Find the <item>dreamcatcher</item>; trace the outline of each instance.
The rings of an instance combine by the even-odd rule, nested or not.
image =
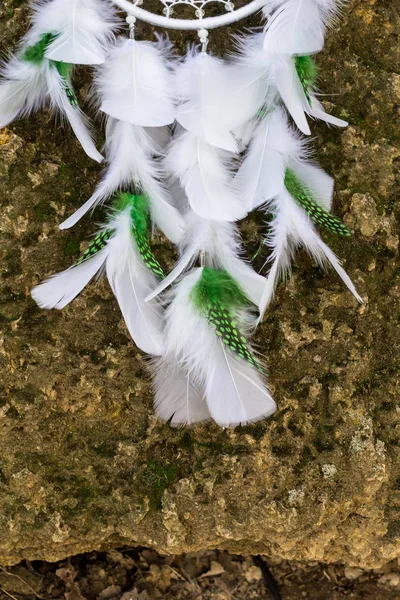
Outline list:
[[[266,385],[264,369],[249,340],[252,331],[272,300],[277,283],[289,270],[295,249],[303,246],[323,267],[330,263],[356,298],[362,301],[339,261],[317,233],[317,226],[346,237],[350,230],[330,212],[333,187],[332,179],[309,159],[309,145],[303,134],[310,135],[309,117],[342,127],[347,123],[325,112],[315,93],[316,69],[312,55],[322,50],[327,26],[332,23],[341,2],[334,0],[255,0],[236,10],[232,1],[218,0],[223,13],[210,17],[205,14],[211,0],[162,0],[162,13],[155,14],[125,0],[53,0],[35,3],[31,27],[15,56],[3,66],[0,90],[0,127],[47,104],[68,121],[86,153],[99,163],[104,159],[94,146],[87,118],[80,110],[71,82],[75,64],[95,65],[95,87],[100,112],[106,116],[105,170],[91,198],[59,227],[68,229],[97,205],[110,201],[108,218],[76,263],[33,289],[32,295],[41,308],[64,308],[100,271],[105,273],[135,344],[153,358],[156,414],[174,424],[190,424],[211,418],[224,427],[248,423],[272,414],[276,407]],[[237,222],[255,209],[262,209],[271,221],[264,242],[270,249],[266,276],[256,273],[244,259]],[[236,54],[224,61],[207,52],[209,31],[241,19],[261,9],[265,24],[262,31],[249,33],[235,40]],[[163,28],[197,30],[200,44],[178,60],[168,40],[160,37],[154,42],[135,39],[136,18]],[[152,249],[152,231],[158,227],[179,250],[180,258],[171,273],[165,275]],[[128,12],[129,35],[115,33],[122,28],[114,7]],[[193,10],[196,19],[177,19],[174,14],[182,3]]]

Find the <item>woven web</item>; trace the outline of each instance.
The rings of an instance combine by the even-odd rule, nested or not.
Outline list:
[[[243,0],[235,3],[231,0],[159,0],[159,6],[161,4],[162,14],[167,17],[174,17],[178,18],[182,17],[182,12],[186,18],[200,19],[225,12],[231,12],[243,5]],[[149,8],[147,0],[136,0],[134,4],[152,12],[159,12],[152,9],[155,3],[151,1],[151,7]]]

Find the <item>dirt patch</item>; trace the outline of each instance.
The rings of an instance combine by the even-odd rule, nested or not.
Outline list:
[[[69,600],[184,600],[299,600],[303,598],[315,600],[338,600],[344,598],[371,600],[395,600],[400,598],[400,570],[397,561],[393,561],[381,570],[367,571],[335,564],[329,565],[313,562],[294,562],[253,557],[238,556],[219,551],[192,553],[177,556],[163,557],[149,549],[124,548],[104,553],[95,552],[76,556],[58,563],[26,562],[14,567],[0,570],[0,599],[13,598],[19,600],[46,600],[62,598]]]

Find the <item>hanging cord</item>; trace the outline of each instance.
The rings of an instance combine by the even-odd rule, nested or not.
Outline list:
[[[128,23],[129,27],[129,36],[131,40],[134,40],[135,38],[135,33],[136,21],[137,21],[136,17],[132,15],[128,15],[126,18],[126,22]]]
[[[198,36],[202,45],[202,52],[206,52],[207,50],[209,40],[208,35],[209,37],[209,33],[207,29],[200,29],[198,32]]]

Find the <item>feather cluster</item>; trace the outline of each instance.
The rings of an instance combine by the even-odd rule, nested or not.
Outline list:
[[[0,128],[7,126],[17,118],[27,116],[46,105],[67,120],[87,155],[98,162],[102,162],[103,157],[95,148],[88,120],[80,109],[71,82],[74,65],[79,64],[95,65],[103,63],[109,46],[113,39],[113,31],[119,23],[111,6],[101,0],[51,0],[47,2],[38,1],[33,4],[33,16],[30,30],[22,40],[18,52],[2,65],[0,73]]]
[[[97,205],[113,201],[109,218],[74,265],[34,288],[31,295],[42,308],[62,308],[72,301],[97,274],[104,271],[120,307],[129,332],[138,347],[152,357],[156,414],[174,426],[212,419],[223,428],[241,425],[272,415],[276,408],[267,386],[264,367],[249,339],[271,302],[280,279],[288,274],[295,251],[302,246],[322,267],[330,264],[359,302],[361,298],[337,257],[320,237],[318,227],[346,238],[351,233],[342,221],[330,213],[334,180],[312,161],[307,135],[311,134],[309,117],[341,127],[347,123],[325,112],[316,92],[317,71],[312,55],[322,50],[326,31],[339,11],[337,0],[266,0],[263,12],[267,20],[263,31],[237,40],[238,51],[228,62],[191,48],[182,62],[172,57],[170,45],[163,39],[152,42],[113,36],[117,22],[107,3],[95,0],[52,0],[37,6],[32,27],[19,54],[5,68],[5,82],[0,89],[0,125],[40,107],[48,96],[78,130],[70,114],[78,115],[69,78],[72,64],[96,65],[95,86],[99,110],[106,119],[105,170],[92,196],[59,227],[69,228]],[[263,210],[269,225],[260,247],[268,250],[266,276],[256,272],[244,255],[237,222],[254,210]],[[152,236],[157,227],[177,248],[180,258],[166,277],[154,253]],[[88,154],[89,146],[80,129],[80,139]]]

